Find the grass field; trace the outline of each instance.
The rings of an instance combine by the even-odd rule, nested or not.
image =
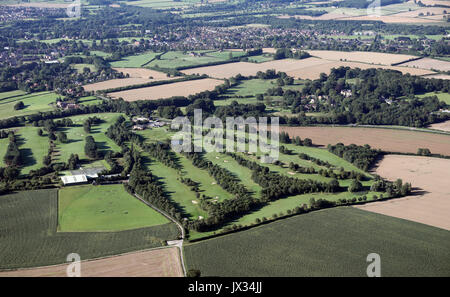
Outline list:
[[[194,5],[196,3],[201,2],[198,0],[185,0],[181,1],[165,0],[138,0],[140,1],[135,1],[127,2],[127,5],[131,5],[145,7],[149,7],[157,9],[167,9],[179,7],[184,6]]]
[[[78,73],[82,73],[84,72],[84,68],[87,68],[91,71],[89,72],[93,72],[97,71],[97,68],[92,64],[71,64],[72,67],[77,70]]]
[[[422,98],[432,96],[437,96],[439,100],[444,102],[448,105],[450,105],[450,95],[449,93],[445,93],[439,92],[437,93],[433,92],[429,92],[427,93],[416,95],[417,97]]]
[[[41,92],[29,94],[26,94],[22,91],[14,91],[8,92],[0,93],[0,119],[15,116],[21,116],[36,113],[40,111],[48,111],[54,108],[48,104],[52,103],[56,103],[56,98],[61,97],[53,92]],[[24,102],[25,108],[20,110],[14,110],[14,105],[20,101]]]
[[[162,55],[160,60],[155,60],[148,64],[147,66],[151,67],[170,68],[187,67],[200,65],[215,62],[228,61],[230,53],[234,57],[238,57],[246,54],[244,52],[226,51],[221,52],[219,51],[204,50],[202,51],[194,51],[203,55],[199,56],[193,56],[186,52],[178,51],[174,51],[168,52]]]
[[[96,186],[89,185],[83,186],[66,187],[60,190],[58,203],[59,219],[58,231],[67,232],[86,232],[109,231],[119,231],[138,228],[162,225],[170,222],[166,218],[125,191],[123,185],[108,185]]]
[[[251,192],[256,196],[254,197],[259,197],[261,189],[261,187],[251,179],[252,171],[246,167],[239,165],[232,157],[216,152],[206,153],[206,158],[213,163],[218,165],[224,168],[233,173],[242,184]]]
[[[149,52],[142,54],[138,55],[125,57],[119,61],[111,62],[111,67],[124,67],[137,68],[147,63],[151,60],[155,58],[156,54],[157,55],[161,53],[150,52]]]
[[[120,151],[120,147],[116,145],[113,141],[106,136],[105,133],[109,126],[114,123],[116,119],[121,115],[117,113],[103,113],[101,114],[90,114],[70,117],[74,123],[74,127],[63,128],[59,128],[59,130],[65,132],[69,141],[66,143],[61,143],[57,142],[56,152],[52,158],[58,161],[67,161],[71,154],[78,154],[80,158],[87,158],[84,152],[85,138],[89,135],[93,137],[101,152],[105,153],[109,150],[116,151]],[[104,120],[104,123],[92,126],[91,133],[87,134],[83,128],[83,123],[87,118],[96,116]]]
[[[200,217],[207,218],[207,213],[199,207],[200,206],[192,201],[198,201],[195,192],[191,191],[190,187],[186,185],[179,180],[177,170],[166,166],[159,162],[150,159],[147,154],[143,153],[142,154],[146,159],[145,166],[156,176],[157,176],[164,185],[166,192],[172,201],[174,201],[185,215],[185,217],[189,217],[192,219],[200,219]]]
[[[18,134],[17,132],[20,148],[21,153],[24,163],[22,173],[27,173],[31,170],[39,169],[39,168],[43,167],[43,158],[48,152],[49,145],[48,138],[44,137],[38,136],[37,131],[40,129],[37,127],[25,127],[19,129]]]
[[[172,240],[178,237],[178,230],[175,224],[168,224],[118,232],[57,232],[58,205],[56,189],[49,190],[27,191],[0,197],[0,216],[2,220],[2,235],[0,239],[0,252],[1,256],[0,269],[9,269],[23,267],[31,267],[64,263],[68,254],[76,252],[80,255],[82,260],[111,255],[159,246],[163,245],[162,240]]]
[[[275,276],[366,276],[367,263],[365,258],[371,253],[379,253],[381,260],[381,276],[448,276],[450,269],[449,232],[429,226],[346,207],[340,207],[297,216],[233,234],[184,246],[187,269],[199,269],[203,276],[231,276],[235,277],[252,276],[256,277]]]

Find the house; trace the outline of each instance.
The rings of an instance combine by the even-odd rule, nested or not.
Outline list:
[[[61,179],[64,185],[72,185],[88,183],[86,182],[88,181],[86,175],[72,175],[70,176],[65,176],[61,177]]]

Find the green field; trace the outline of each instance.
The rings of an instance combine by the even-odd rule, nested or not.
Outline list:
[[[49,190],[27,191],[0,197],[0,214],[1,220],[0,253],[1,257],[0,269],[6,269],[39,266],[65,263],[67,255],[71,253],[78,253],[83,260],[149,248],[161,246],[164,240],[173,240],[179,236],[178,228],[172,223],[151,227],[115,232],[57,232],[58,208],[57,189]]]
[[[147,169],[151,171],[154,175],[158,177],[163,184],[166,192],[172,201],[175,202],[183,213],[185,217],[189,217],[192,219],[200,219],[200,217],[206,218],[208,214],[192,201],[199,202],[194,192],[186,185],[179,180],[178,173],[175,169],[168,167],[157,161],[151,160],[146,153],[141,153],[146,159],[145,165]]]
[[[127,5],[131,5],[145,7],[149,7],[159,9],[166,9],[179,7],[184,6],[194,5],[196,3],[200,2],[200,0],[184,0],[180,1],[164,0],[140,0],[136,1],[127,1],[126,3]]]
[[[53,92],[41,92],[29,94],[26,94],[22,91],[14,91],[8,92],[0,93],[0,119],[6,118],[14,116],[21,116],[41,112],[55,109],[49,104],[56,103],[56,98],[61,97]],[[20,101],[24,102],[25,108],[20,110],[14,110],[14,105]]]
[[[113,124],[120,115],[117,113],[103,113],[99,114],[90,114],[70,117],[74,123],[74,127],[62,128],[58,130],[67,133],[68,143],[61,143],[57,142],[56,151],[53,157],[56,161],[67,161],[71,154],[78,154],[80,158],[87,158],[84,152],[85,138],[89,135],[93,137],[101,152],[105,153],[108,151],[120,151],[120,147],[115,144],[112,140],[105,135],[105,133],[109,126]],[[104,123],[92,126],[91,133],[87,134],[82,127],[85,119],[96,116],[104,120]]]
[[[93,72],[97,71],[97,68],[92,64],[71,64],[72,67],[77,70],[78,73],[82,73],[84,72],[84,68],[87,68],[91,71],[89,72]]]
[[[449,93],[445,93],[439,92],[438,93],[432,92],[427,92],[429,93],[419,94],[421,95],[416,95],[417,97],[422,98],[432,96],[437,96],[439,100],[444,102],[448,105],[450,105],[450,95]]]
[[[156,68],[156,67],[163,68],[169,68],[174,69],[180,67],[185,67],[198,66],[209,63],[225,61],[229,60],[229,56],[231,52],[232,57],[237,57],[241,56],[245,54],[244,52],[236,52],[226,51],[222,52],[210,50],[205,50],[201,51],[195,51],[195,53],[203,54],[199,56],[194,56],[189,53],[191,52],[174,51],[168,52],[162,55],[160,60],[155,60],[145,66]]]
[[[112,67],[122,67],[126,68],[127,67],[134,68],[138,68],[147,63],[151,60],[155,58],[156,54],[157,55],[161,53],[150,52],[149,52],[142,54],[138,55],[125,57],[122,59],[118,61],[112,62],[110,63]]]
[[[381,276],[448,276],[450,269],[450,235],[448,231],[412,222],[348,207],[340,207],[300,215],[236,233],[187,245],[184,250],[187,269],[200,269],[202,276],[240,277],[299,276],[366,276],[367,263],[365,258],[371,253],[379,253],[381,260]]]
[[[59,222],[58,231],[67,232],[85,232],[108,231],[118,231],[146,227],[162,225],[170,222],[166,218],[125,191],[123,185],[108,185],[96,186],[88,185],[86,186],[76,186],[63,188],[59,192],[58,208],[59,214]]]

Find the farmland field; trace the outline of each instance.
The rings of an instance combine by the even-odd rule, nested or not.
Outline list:
[[[302,138],[311,138],[314,144],[322,145],[335,144],[340,142],[348,145],[353,143],[359,145],[369,144],[372,148],[381,149],[387,151],[398,152],[417,153],[418,148],[429,148],[433,153],[449,155],[450,149],[450,136],[438,134],[412,131],[390,129],[343,127],[280,127],[280,130],[288,132],[291,137],[299,136]]]
[[[448,249],[450,242],[449,231],[348,207],[339,207],[296,216],[241,232],[187,245],[185,251],[187,269],[199,269],[203,276],[230,276],[237,277],[252,276],[256,277],[277,276],[366,276],[367,263],[366,258],[368,254],[375,252],[381,256],[381,276],[448,276],[450,269],[450,253]]]
[[[86,91],[95,91],[128,86],[141,84],[148,83],[155,81],[168,80],[173,79],[173,77],[168,77],[165,73],[157,71],[144,68],[112,68],[115,70],[129,75],[129,78],[115,79],[108,80],[91,84],[88,84],[83,86]]]
[[[423,58],[421,59],[404,63],[399,66],[404,66],[414,68],[418,68],[434,70],[445,71],[450,71],[450,62],[435,59],[427,58]]]
[[[161,246],[164,240],[177,238],[179,232],[176,226],[172,223],[156,226],[118,232],[57,232],[58,208],[57,189],[49,190],[27,191],[0,197],[0,216],[2,220],[2,235],[0,239],[0,253],[2,257],[0,269],[9,269],[21,267],[32,267],[65,263],[67,255],[74,252],[80,254],[82,260],[95,258]]]
[[[442,92],[437,93],[433,92],[429,92],[427,93],[416,95],[416,96],[420,98],[432,96],[437,96],[439,100],[444,102],[448,105],[450,105],[450,93],[440,93]]]
[[[420,191],[416,195],[388,201],[376,202],[356,207],[370,211],[426,224],[445,229],[450,231],[450,218],[448,214],[450,213],[450,187],[448,183],[448,177],[450,173],[450,160],[426,157],[410,156],[388,155],[381,162],[376,170],[376,173],[387,178],[392,180],[400,178],[405,182],[410,182],[414,187],[418,187]]]
[[[448,121],[447,121],[430,125],[429,128],[438,130],[450,132],[450,120]]]
[[[143,54],[138,55],[125,57],[119,61],[117,61],[111,62],[111,66],[114,67],[123,67],[138,68],[147,63],[156,57],[159,53],[152,52],[148,52]]]
[[[58,231],[65,232],[81,232],[116,231],[162,225],[170,222],[167,219],[151,208],[150,208],[125,191],[123,185],[113,185],[93,186],[89,185],[87,186],[78,186],[62,188],[59,192],[59,204],[58,208],[59,214],[59,227]]]
[[[244,76],[256,75],[257,71],[265,71],[269,69],[274,69],[277,71],[282,71],[295,78],[306,79],[317,79],[320,77],[320,73],[329,73],[332,68],[337,68],[341,66],[347,67],[364,69],[375,68],[392,69],[413,75],[423,75],[432,74],[433,72],[429,70],[394,66],[375,65],[356,62],[351,62],[333,61],[312,57],[300,60],[289,59],[270,61],[271,62],[257,63],[239,62],[213,66],[194,68],[181,71],[186,74],[206,74],[211,77],[220,78],[228,78],[240,74]]]
[[[217,86],[224,82],[220,80],[205,78],[207,79],[199,79],[191,81],[186,81],[178,82],[150,87],[146,87],[137,89],[108,93],[112,98],[122,98],[126,101],[147,100],[155,100],[163,98],[169,98],[175,96],[184,96],[193,95],[207,90],[212,91]]]
[[[393,54],[385,53],[369,52],[371,53],[354,51],[352,52],[334,51],[312,50],[307,52],[313,56],[318,57],[322,59],[338,61],[351,61],[372,64],[390,65],[395,63],[399,63],[416,57],[409,55]]]
[[[81,273],[82,277],[182,277],[183,273],[180,261],[179,249],[175,247],[167,248],[136,252],[129,253],[122,255],[106,258],[81,262]],[[58,265],[55,266],[4,272],[0,272],[0,277],[10,277],[14,276],[23,277],[62,277],[66,276],[66,270],[69,265]]]
[[[174,51],[168,52],[162,55],[160,60],[154,60],[146,66],[158,68],[169,68],[188,67],[210,63],[217,62],[227,61],[231,55],[233,57],[238,57],[243,55],[246,53],[242,52],[226,51],[223,52],[207,50],[202,51],[198,51],[194,52],[199,55],[192,55],[186,52]]]

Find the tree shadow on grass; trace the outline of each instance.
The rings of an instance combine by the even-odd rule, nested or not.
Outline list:
[[[152,171],[148,169],[153,175],[163,189],[165,195],[170,198],[176,210],[181,213],[183,217],[192,218],[192,215],[186,211],[186,208],[173,199],[172,196],[175,192],[167,190],[167,186],[164,178],[160,177],[159,177],[157,172],[152,172]],[[147,166],[151,166],[154,161],[150,159],[150,158],[146,156],[142,156],[143,163],[147,165]],[[172,178],[176,178],[175,176]]]
[[[28,167],[37,164],[37,162],[33,155],[33,153],[31,149],[27,148],[25,149],[20,149],[20,153],[22,158],[22,162],[24,165],[24,167]]]

